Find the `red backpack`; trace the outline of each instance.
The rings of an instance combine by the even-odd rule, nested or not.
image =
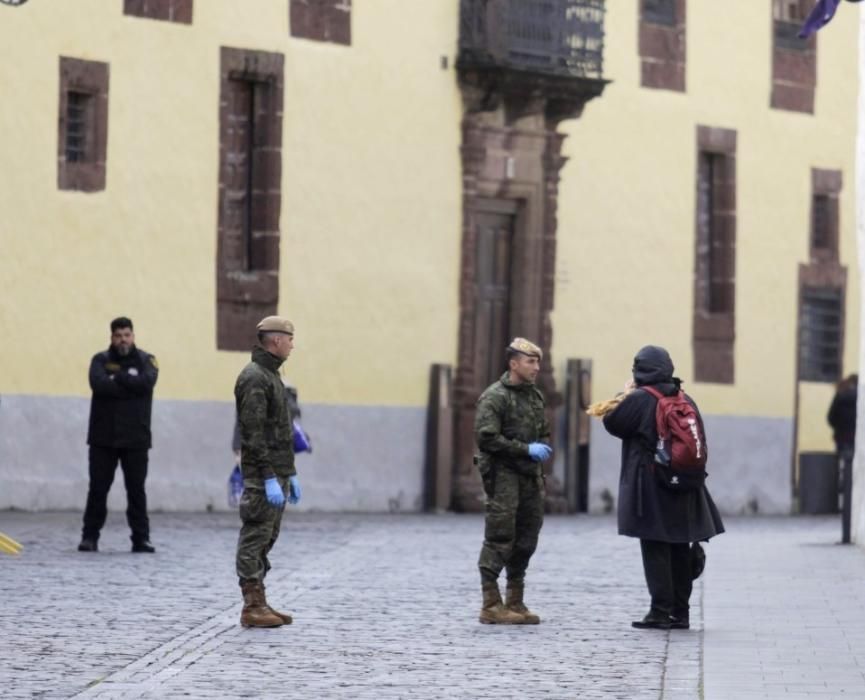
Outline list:
[[[700,488],[703,484],[707,475],[705,467],[707,462],[708,451],[702,422],[694,406],[685,396],[684,392],[678,391],[676,395],[666,396],[652,386],[640,387],[657,399],[656,418],[656,425],[658,440],[655,450],[654,470],[662,485],[673,490],[684,491]]]

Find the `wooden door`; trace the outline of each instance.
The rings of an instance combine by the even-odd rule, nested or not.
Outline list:
[[[485,209],[477,214],[475,346],[475,367],[479,391],[493,382],[505,371],[505,348],[510,341],[510,333],[513,245],[516,208],[512,203],[492,201],[485,203]]]

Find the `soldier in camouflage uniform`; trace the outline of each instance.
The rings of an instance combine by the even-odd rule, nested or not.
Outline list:
[[[292,623],[291,615],[274,610],[267,604],[263,580],[270,566],[267,556],[278,536],[286,499],[290,503],[297,503],[302,495],[295,470],[292,421],[286,403],[279,369],[293,348],[294,326],[288,319],[272,316],[264,319],[257,325],[259,342],[252,352],[252,360],[241,372],[234,387],[241,442],[241,466],[244,487],[239,509],[242,525],[237,546],[236,567],[244,602],[240,623],[246,627],[273,627]]]
[[[538,624],[541,620],[524,605],[523,598],[525,571],[535,550],[543,520],[545,489],[541,463],[552,455],[552,449],[549,445],[550,430],[545,415],[545,399],[535,383],[543,353],[538,346],[522,338],[517,338],[507,347],[508,369],[499,380],[486,389],[478,400],[475,423],[475,437],[479,451],[476,461],[479,467],[486,496],[485,538],[479,559],[483,598],[479,621],[488,624]],[[497,580],[503,567],[507,574],[507,597],[503,605]]]

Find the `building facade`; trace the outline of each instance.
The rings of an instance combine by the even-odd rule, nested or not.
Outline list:
[[[306,508],[364,510],[477,509],[481,501],[471,459],[470,423],[476,394],[502,369],[501,349],[511,335],[531,336],[548,352],[541,383],[550,400],[558,450],[550,482],[551,508],[602,510],[616,497],[617,445],[579,415],[580,402],[613,394],[626,380],[635,350],[647,343],[664,344],[707,419],[712,492],[726,511],[788,512],[795,506],[797,453],[831,446],[824,416],[835,380],[856,367],[858,302],[853,213],[857,72],[855,23],[835,22],[803,45],[790,36],[807,2],[727,2],[559,0],[260,0],[79,0],[75,4],[30,0],[16,7],[0,5],[0,36],[13,60],[1,65],[0,154],[5,165],[0,200],[4,297],[0,310],[0,507],[77,508],[85,501],[89,358],[108,343],[108,322],[118,314],[133,318],[139,344],[160,359],[148,493],[155,509],[225,508],[225,484],[232,464],[233,380],[248,358],[257,319],[278,311],[297,325],[296,349],[283,371],[298,391],[315,452],[299,458]]]
[[[635,350],[647,341],[665,345],[706,419],[710,458],[708,483],[719,504],[728,512],[789,512],[796,509],[798,456],[801,452],[834,450],[825,417],[838,379],[857,370],[859,297],[855,233],[856,33],[858,7],[843,2],[836,19],[805,43],[794,36],[814,2],[607,3],[606,73],[614,80],[600,100],[569,128],[564,150],[571,159],[562,172],[571,193],[560,200],[559,272],[554,315],[555,343],[573,356],[593,359],[593,393],[602,399],[623,385]],[[615,494],[618,473],[605,466],[614,463],[619,447],[593,425],[591,498],[606,489]],[[614,35],[629,48],[614,50]]]

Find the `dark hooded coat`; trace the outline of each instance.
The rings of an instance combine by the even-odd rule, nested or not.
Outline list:
[[[664,487],[656,478],[652,469],[657,434],[655,418],[657,400],[650,394],[637,388],[603,419],[604,425],[609,433],[622,439],[622,451],[618,506],[618,534],[644,539],[672,543],[704,541],[724,531],[720,515],[706,487],[688,492],[674,492]],[[636,386],[652,386],[666,396],[674,395],[679,389],[679,382],[673,378],[673,364],[666,349],[648,345],[637,354],[632,371]],[[707,436],[708,448],[712,440]]]
[[[833,438],[838,446],[855,445],[855,442],[858,386],[854,383],[840,388],[834,397],[827,416],[827,420],[833,430]]]

